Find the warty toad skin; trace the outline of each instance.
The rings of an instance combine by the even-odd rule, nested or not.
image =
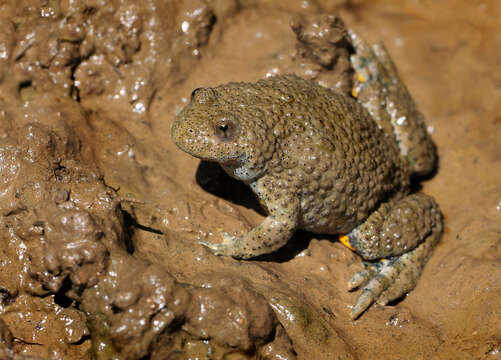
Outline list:
[[[224,232],[221,244],[201,242],[216,254],[246,259],[275,251],[288,241],[297,228],[317,233],[340,234],[341,242],[359,254],[366,262],[365,269],[355,275],[349,283],[350,290],[363,286],[362,292],[351,313],[352,318],[356,318],[375,301],[383,305],[413,289],[434,246],[440,239],[443,227],[440,209],[432,198],[422,193],[410,194],[410,179],[413,174],[422,175],[430,173],[436,165],[436,153],[423,121],[385,49],[380,45],[369,47],[357,35],[349,33],[356,52],[350,59],[357,76],[351,97],[291,75],[271,77],[254,83],[231,83],[213,88],[201,88],[193,91],[191,101],[178,115],[172,127],[172,138],[180,149],[200,159],[218,162],[229,175],[248,184],[266,209],[268,216],[263,222],[242,237],[234,237]]]

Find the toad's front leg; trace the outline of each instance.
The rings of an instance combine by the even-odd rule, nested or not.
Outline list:
[[[217,255],[227,255],[236,258],[246,259],[273,252],[286,244],[291,237],[297,227],[299,215],[299,201],[288,194],[281,193],[273,194],[273,199],[267,199],[266,205],[269,215],[263,222],[241,237],[232,236],[225,232],[222,233],[223,239],[223,243],[212,243],[204,241],[199,242],[208,247]]]

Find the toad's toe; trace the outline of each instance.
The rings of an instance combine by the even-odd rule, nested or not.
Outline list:
[[[353,307],[350,315],[352,319],[356,318],[363,312],[373,303],[379,300],[381,294],[393,286],[398,275],[403,269],[397,259],[387,260],[383,260],[373,266],[363,270],[355,275],[352,279],[349,284],[350,289],[353,289],[365,283],[366,284],[362,290],[362,293]],[[399,296],[403,295],[397,288],[393,291],[400,294]]]

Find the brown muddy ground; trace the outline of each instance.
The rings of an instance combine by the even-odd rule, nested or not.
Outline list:
[[[501,359],[501,101],[501,5],[499,1],[374,1],[198,0],[176,1],[51,1],[0,1],[0,346],[0,358],[96,359],[375,359]],[[253,261],[241,261],[214,256],[196,240],[217,241],[220,229],[242,234],[263,219],[248,190],[225,177],[217,167],[200,162],[179,151],[170,140],[169,129],[177,110],[186,103],[192,89],[236,80],[252,81],[274,73],[296,72],[347,92],[351,76],[341,38],[333,31],[329,61],[314,55],[319,28],[333,26],[318,13],[340,14],[344,22],[371,41],[384,41],[428,122],[439,151],[440,165],[436,176],[422,184],[423,190],[436,198],[446,216],[446,232],[416,287],[405,299],[391,306],[373,306],[356,321],[349,320],[349,310],[359,293],[346,291],[347,281],[361,265],[358,257],[332,239],[299,232],[282,252]]]

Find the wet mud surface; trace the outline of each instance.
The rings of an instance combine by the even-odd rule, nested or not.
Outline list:
[[[21,1],[0,2],[0,301],[0,359],[320,359],[429,358],[496,359],[501,357],[501,140],[500,4],[495,0],[479,2],[451,1],[272,1],[262,0],[110,1]],[[186,104],[193,89],[233,81],[252,81],[274,74],[294,73],[348,93],[351,86],[350,52],[339,21],[324,14],[339,14],[345,23],[372,42],[384,41],[426,120],[438,149],[441,163],[435,176],[421,184],[424,191],[436,198],[445,216],[446,230],[414,291],[391,306],[373,306],[354,322],[348,314],[359,293],[346,291],[347,281],[361,266],[361,259],[330,237],[298,232],[280,252],[246,262],[212,255],[198,240],[218,241],[221,229],[243,235],[264,218],[249,189],[225,176],[216,165],[200,162],[177,149],[170,139],[170,127],[176,112]]]

